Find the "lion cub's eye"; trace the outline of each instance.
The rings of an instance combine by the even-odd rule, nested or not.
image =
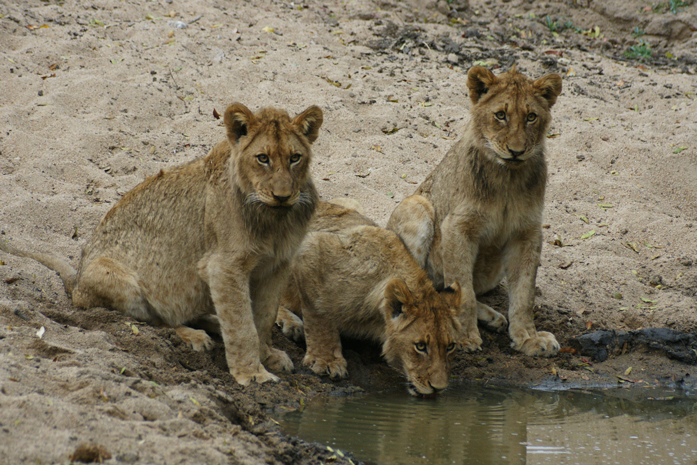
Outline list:
[[[418,342],[414,344],[417,351],[425,353],[427,352],[427,347],[425,343],[421,342]]]
[[[265,154],[257,154],[256,157],[257,161],[261,164],[267,165],[269,162],[269,157]]]
[[[504,121],[506,118],[506,113],[503,111],[499,111],[495,113],[495,117],[499,120]]]
[[[448,353],[449,352],[451,352],[456,349],[456,344],[454,343],[452,343],[448,345],[446,349]]]
[[[537,115],[534,113],[529,113],[527,116],[527,121],[529,122],[533,122],[537,119]]]
[[[292,154],[290,158],[290,163],[293,164],[297,163],[300,160],[301,156],[300,154],[296,153],[294,154]]]

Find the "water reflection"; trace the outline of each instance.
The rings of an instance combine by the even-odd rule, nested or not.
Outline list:
[[[461,386],[452,388],[436,399],[420,400],[400,392],[338,399],[321,399],[311,403],[304,410],[283,416],[281,421],[286,433],[351,452],[366,463],[391,464],[613,464],[656,464],[693,463],[697,453],[697,417],[695,403],[689,396],[645,390],[571,391],[558,392]]]

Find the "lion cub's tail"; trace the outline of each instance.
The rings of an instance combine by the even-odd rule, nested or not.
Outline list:
[[[57,272],[64,284],[68,296],[72,296],[72,292],[75,286],[77,273],[75,269],[66,261],[53,255],[45,253],[37,253],[24,251],[17,249],[1,239],[0,242],[0,250],[13,255],[30,258],[35,260],[47,267]]]

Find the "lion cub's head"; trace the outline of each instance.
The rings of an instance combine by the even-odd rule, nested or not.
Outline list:
[[[242,104],[236,103],[228,107],[223,117],[236,166],[236,180],[246,197],[246,203],[260,203],[269,207],[292,207],[299,202],[310,202],[307,191],[310,180],[309,171],[311,156],[310,144],[315,141],[323,121],[323,114],[319,107],[313,106],[291,119],[285,111],[271,108],[263,109],[254,114]]]
[[[450,371],[450,358],[458,346],[460,325],[457,315],[460,311],[461,297],[461,290],[457,281],[439,294],[426,279],[419,293],[410,291],[403,280],[396,278],[390,281],[385,290],[383,313],[386,323],[386,339],[383,345],[383,355],[390,365],[402,371],[408,379],[408,389],[411,394],[429,396],[447,388]]]
[[[481,146],[486,148],[485,152],[499,163],[512,168],[522,166],[526,160],[542,153],[547,129],[551,119],[550,111],[562,89],[561,77],[556,74],[549,74],[535,81],[517,72],[515,65],[510,71],[496,77],[490,70],[480,66],[469,69],[467,85],[470,91],[470,98],[473,104],[472,113],[472,126]]]

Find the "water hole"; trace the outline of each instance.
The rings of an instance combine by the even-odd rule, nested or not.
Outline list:
[[[286,433],[342,451],[350,451],[354,457],[368,464],[430,464],[556,464],[651,464],[697,464],[697,406],[694,391],[649,388],[575,389],[557,391],[460,385],[452,387],[434,399],[417,399],[401,391],[339,398],[323,398],[311,402],[302,410],[283,415],[279,420]]]

